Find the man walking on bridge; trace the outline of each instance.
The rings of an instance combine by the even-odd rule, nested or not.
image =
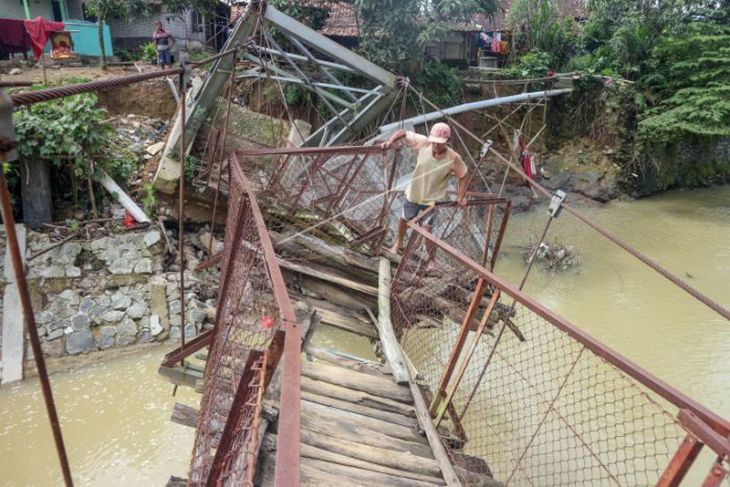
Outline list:
[[[421,212],[445,199],[452,173],[458,180],[457,201],[459,205],[465,205],[466,181],[467,168],[460,155],[448,146],[451,133],[450,127],[444,123],[436,123],[432,128],[428,137],[401,129],[395,132],[382,146],[385,150],[404,137],[407,143],[417,156],[417,163],[410,182],[405,191],[406,200],[403,206],[403,212],[398,226],[395,244],[389,251],[394,254],[399,251],[407,226],[407,222],[417,217]],[[430,224],[433,219],[434,211],[421,223],[425,229],[430,231]]]

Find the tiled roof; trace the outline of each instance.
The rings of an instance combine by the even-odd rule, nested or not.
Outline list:
[[[359,29],[354,5],[343,2],[327,2],[330,12],[329,16],[324,27],[319,31],[324,35],[328,36],[351,37],[359,37]]]

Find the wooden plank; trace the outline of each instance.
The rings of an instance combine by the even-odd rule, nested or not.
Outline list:
[[[325,364],[304,362],[302,365],[302,375],[309,378],[364,392],[373,395],[391,399],[406,403],[413,404],[413,399],[411,393],[408,387],[400,386],[387,379],[375,377],[371,375],[353,371]]]
[[[420,453],[426,450],[430,456],[430,449],[422,445],[416,445],[420,448],[416,452],[402,448],[398,442],[394,440],[392,444],[383,446],[371,444],[367,437],[363,440],[354,433],[359,430],[355,429],[348,437],[335,436],[303,427],[301,433],[302,443],[339,454],[363,461],[380,465],[430,476],[440,475],[440,469],[436,460]]]
[[[6,283],[3,298],[2,335],[2,349],[0,355],[2,359],[2,372],[0,384],[4,385],[18,381],[23,380],[23,372],[25,328],[25,320],[10,254],[6,249],[4,260],[4,271]],[[18,243],[19,251],[24,264],[26,249],[26,230],[24,225],[17,223],[15,227]]]
[[[333,475],[337,478],[341,479],[339,485],[356,485],[367,486],[374,485],[394,487],[433,487],[433,482],[425,482],[408,478],[348,466],[306,458],[302,458],[302,468],[303,472],[309,469],[316,471]]]
[[[196,409],[190,406],[176,402],[174,403],[171,421],[178,424],[194,428],[197,426],[199,411]]]
[[[414,427],[416,423],[414,418],[402,414],[385,411],[372,407],[364,406],[350,402],[309,392],[302,391],[302,400],[323,405],[358,414],[409,427]]]
[[[365,392],[346,388],[326,382],[313,379],[303,376],[301,380],[302,391],[352,403],[355,404],[380,410],[386,412],[391,412],[411,417],[415,417],[415,411],[413,407],[404,403],[379,396],[369,394]]]
[[[416,384],[410,382],[410,387],[414,400],[417,417],[422,429],[426,434],[434,456],[441,471],[444,479],[449,487],[460,487],[461,483],[448,454],[434,425],[431,418],[428,407],[422,395],[420,390]]]
[[[377,339],[378,335],[376,328],[369,323],[364,323],[357,319],[335,311],[315,306],[315,308],[320,316],[322,323],[349,331],[368,338]]]
[[[390,261],[386,257],[381,257],[379,271],[378,308],[378,318],[376,322],[383,351],[387,361],[393,372],[393,378],[397,384],[407,384],[410,380],[410,374],[403,358],[399,344],[395,335],[391,321],[390,299],[391,277]]]
[[[305,430],[309,432],[309,440],[302,440],[302,442],[316,446],[322,447],[318,439],[313,439],[314,436],[321,437],[328,437],[343,441],[351,441],[363,447],[371,447],[405,455],[409,457],[418,457],[433,460],[432,452],[429,446],[392,437],[386,434],[360,427],[344,422],[331,423],[318,417],[303,415],[302,420],[302,435]]]
[[[372,296],[377,296],[378,292],[377,288],[347,278],[315,267],[298,264],[280,259],[278,259],[281,267],[287,270],[304,274],[353,290]]]
[[[327,450],[304,444],[301,447],[301,452],[302,458],[307,458],[336,464],[340,465],[349,466],[380,473],[387,474],[437,485],[445,485],[440,476],[430,476],[407,471],[402,469],[397,469],[361,460]],[[276,440],[276,435],[272,434],[267,434],[263,445],[264,451],[271,451],[275,450]]]
[[[340,426],[344,429],[348,427],[356,427],[376,432],[391,437],[422,444],[428,444],[427,440],[418,434],[415,427],[415,423],[408,425],[395,424],[381,419],[372,417],[349,411],[338,409],[334,407],[320,404],[315,402],[301,401],[302,412],[305,413],[314,420],[319,420],[327,422],[333,425]]]
[[[374,362],[368,360],[327,349],[310,346],[306,346],[304,351],[307,355],[307,358],[311,363],[310,356],[318,359],[343,368],[380,377],[382,377],[390,374],[390,369],[382,364]]]

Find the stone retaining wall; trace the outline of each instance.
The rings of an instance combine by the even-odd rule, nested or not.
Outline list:
[[[69,242],[29,261],[27,275],[43,350],[47,356],[57,357],[157,341],[180,340],[180,298],[178,286],[179,272],[164,272],[164,248],[160,231],[154,229],[140,232],[120,234],[86,242]],[[200,302],[196,288],[201,283],[190,271],[186,271],[186,337],[193,337],[203,329],[212,325],[215,315],[214,301]],[[48,235],[29,232],[28,255],[32,255],[50,245]],[[33,358],[28,345],[25,360]]]

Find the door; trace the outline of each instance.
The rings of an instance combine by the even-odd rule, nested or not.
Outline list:
[[[54,22],[55,21],[63,21],[63,18],[61,4],[61,0],[51,0],[52,13]]]

